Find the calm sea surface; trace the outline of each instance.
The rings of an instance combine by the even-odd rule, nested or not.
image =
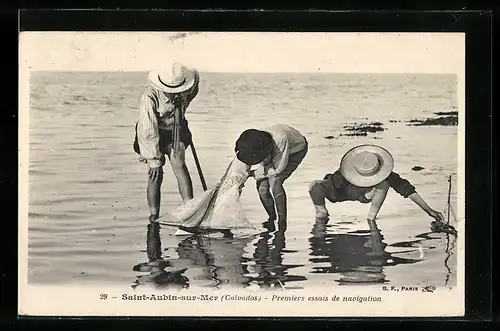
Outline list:
[[[354,202],[327,205],[332,216],[327,224],[316,221],[308,193],[308,183],[337,169],[341,157],[349,148],[362,143],[377,143],[389,149],[395,158],[395,171],[412,182],[422,197],[435,209],[443,211],[447,200],[448,176],[453,175],[452,202],[456,202],[457,127],[412,127],[405,124],[406,120],[433,117],[433,112],[456,110],[456,81],[454,76],[438,75],[256,74],[202,74],[200,92],[189,108],[187,116],[207,183],[210,187],[219,180],[232,157],[234,142],[244,129],[282,123],[293,125],[307,136],[310,145],[308,154],[296,172],[285,184],[289,202],[289,219],[287,232],[264,232],[254,237],[233,240],[174,236],[175,229],[148,227],[149,212],[146,200],[147,171],[132,149],[140,97],[146,85],[146,73],[34,73],[31,80],[29,198],[29,284],[123,284],[125,289],[136,282],[143,284],[150,282],[184,284],[185,279],[167,272],[187,268],[184,275],[192,285],[205,286],[271,287],[304,288],[311,286],[340,286],[353,283],[369,285],[384,282],[401,285],[453,286],[456,282],[456,251],[453,240],[444,234],[427,234],[431,219],[413,203],[391,190],[377,220],[378,228],[370,228],[365,219],[369,206]],[[266,216],[257,196],[254,181],[249,179],[241,198],[247,217],[259,228]],[[175,179],[167,162],[162,199],[162,212],[181,203]],[[344,125],[380,121],[386,130],[363,137],[340,136]],[[192,155],[188,150],[187,161],[197,194],[202,190]],[[156,257],[166,261],[153,268],[146,263]],[[414,165],[425,167],[422,171],[411,171]]]

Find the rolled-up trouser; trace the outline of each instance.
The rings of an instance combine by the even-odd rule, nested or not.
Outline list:
[[[173,143],[173,130],[159,130],[160,152],[165,155],[167,152],[168,146]],[[180,141],[185,144],[185,148],[189,147],[192,141],[192,134],[190,130],[188,125],[188,121],[184,119],[181,124],[180,137]],[[135,137],[133,145],[133,148],[136,153],[140,155],[140,150],[138,141],[137,130],[137,122],[135,128]]]

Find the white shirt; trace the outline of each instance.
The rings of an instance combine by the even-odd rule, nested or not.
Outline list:
[[[271,164],[267,165],[260,164],[265,168],[266,178],[276,177],[284,171],[288,164],[289,156],[303,150],[306,146],[306,139],[298,130],[290,126],[282,124],[277,124],[263,130],[272,135],[274,147],[271,159]]]
[[[146,159],[148,164],[152,167],[158,167],[164,165],[161,161],[163,155],[160,150],[159,139],[160,135],[158,130],[172,130],[173,128],[175,107],[171,101],[162,93],[149,86],[141,98],[139,112],[139,119],[137,127],[137,132],[138,142],[142,158]],[[192,100],[197,96],[199,89],[199,74],[195,71],[195,83],[191,89],[181,93],[182,103],[181,108],[183,118],[187,108]],[[159,119],[157,115],[158,112],[165,113],[164,118]]]

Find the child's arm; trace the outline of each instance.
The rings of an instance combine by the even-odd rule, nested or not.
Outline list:
[[[272,178],[270,177],[275,177],[282,173],[285,169],[288,163],[289,157],[289,144],[286,135],[282,134],[276,141],[277,148],[271,158],[272,166],[266,167],[267,173],[267,177]],[[276,161],[280,162],[277,164],[276,163]]]
[[[159,137],[158,122],[155,113],[155,104],[147,93],[144,93],[141,98],[139,115],[139,120],[137,126],[137,135],[141,153],[141,156],[147,159],[148,166],[151,168],[158,168],[164,165],[163,155],[160,150],[159,141]]]
[[[249,167],[250,171],[249,169],[250,176],[256,178],[254,179],[258,181],[261,180],[266,179],[267,177],[266,171],[264,165],[260,164],[259,164],[256,169],[252,170]]]
[[[401,195],[405,198],[409,198],[431,217],[439,221],[443,221],[444,219],[443,215],[439,212],[432,209],[416,191],[415,187],[407,180],[400,177],[399,174],[392,172],[388,179],[390,185],[397,193]]]
[[[408,197],[416,204],[431,217],[435,219],[437,221],[443,222],[444,220],[443,214],[439,212],[432,209],[417,192],[415,192]]]
[[[385,181],[373,188],[374,192],[369,212],[367,217],[368,221],[374,221],[376,218],[386,198],[389,187],[389,183]]]

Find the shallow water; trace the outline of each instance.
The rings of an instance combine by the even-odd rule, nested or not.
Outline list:
[[[147,172],[132,149],[139,100],[146,83],[146,73],[33,73],[31,85],[29,201],[29,282],[43,284],[119,283],[130,287],[134,282],[207,286],[269,287],[306,288],[310,285],[341,286],[354,283],[366,286],[383,282],[414,286],[421,285],[450,286],[456,284],[456,250],[452,239],[444,234],[427,234],[431,219],[412,202],[390,191],[377,221],[378,228],[371,231],[365,219],[369,206],[354,202],[327,205],[332,216],[327,224],[314,220],[314,210],[307,192],[309,182],[337,169],[341,157],[350,147],[367,142],[379,144],[389,149],[395,158],[395,171],[412,182],[431,207],[442,211],[447,200],[448,176],[452,175],[454,190],[457,165],[457,127],[409,127],[403,121],[432,117],[434,112],[456,109],[456,79],[449,75],[246,74],[203,74],[199,95],[191,104],[187,115],[207,184],[214,185],[224,172],[232,157],[234,142],[243,129],[282,123],[291,124],[308,137],[310,151],[297,171],[285,184],[289,202],[288,230],[265,232],[250,238],[230,239],[174,236],[175,229],[164,226],[159,229],[148,227],[148,210],[145,193]],[[247,216],[257,228],[266,217],[257,195],[254,181],[249,179],[241,198]],[[167,164],[162,193],[162,211],[173,208],[181,202],[175,179]],[[386,130],[361,137],[339,137],[344,125],[380,120]],[[202,191],[192,156],[188,151],[187,161],[197,193]],[[154,267],[148,261],[162,258],[168,263]],[[184,269],[184,278],[168,272]],[[425,168],[420,171],[411,171],[416,164]],[[452,202],[456,202],[456,193],[453,189]]]

